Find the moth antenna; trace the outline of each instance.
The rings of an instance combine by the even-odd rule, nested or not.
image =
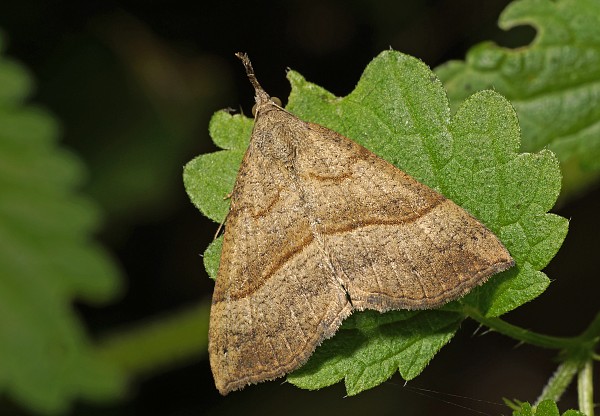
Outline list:
[[[246,53],[239,52],[234,55],[241,60],[245,68],[248,77],[250,82],[255,90],[255,98],[257,106],[264,104],[270,101],[271,99],[270,97],[262,87],[258,81],[251,63],[250,59]]]

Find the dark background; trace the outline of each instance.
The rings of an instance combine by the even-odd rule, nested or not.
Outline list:
[[[349,94],[367,63],[381,51],[390,47],[422,59],[432,68],[451,59],[462,59],[470,46],[487,39],[512,47],[528,44],[535,34],[530,27],[503,32],[495,25],[500,12],[510,2],[501,0],[475,1],[290,1],[286,2],[240,1],[203,2],[165,1],[21,1],[0,3],[0,27],[5,33],[5,53],[26,65],[38,83],[32,100],[57,116],[62,124],[64,145],[80,155],[89,168],[83,191],[95,199],[104,212],[98,238],[107,245],[123,268],[128,287],[121,298],[107,307],[77,306],[94,336],[128,324],[143,323],[145,319],[188,307],[210,297],[213,283],[206,276],[200,255],[212,238],[217,226],[204,218],[188,201],[181,180],[182,166],[196,155],[214,150],[206,129],[212,113],[227,106],[249,113],[254,96],[234,52],[248,51],[264,88],[274,96],[287,97],[290,89],[284,74],[289,66],[337,95]],[[101,406],[78,403],[72,415],[138,415],[259,414],[403,414],[511,414],[501,403],[503,397],[534,401],[555,368],[554,352],[524,345],[497,334],[474,335],[477,325],[466,320],[456,337],[437,356],[421,376],[405,385],[397,375],[384,385],[347,399],[342,384],[316,392],[303,391],[278,381],[261,384],[223,398],[214,389],[206,355],[197,360],[138,380],[124,402]],[[505,317],[508,321],[539,332],[565,336],[578,334],[598,311],[598,282],[594,260],[600,228],[596,218],[600,204],[597,190],[565,204],[556,212],[571,219],[571,230],[563,247],[546,272],[553,281],[545,295]],[[575,389],[571,389],[560,407],[576,406]],[[415,387],[443,393],[416,391]]]

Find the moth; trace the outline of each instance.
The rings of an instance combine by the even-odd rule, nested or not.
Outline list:
[[[255,121],[250,143],[242,162],[231,197],[231,208],[226,220],[220,264],[212,301],[209,332],[209,356],[216,387],[223,394],[263,381],[280,377],[304,364],[321,341],[334,335],[344,319],[356,310],[371,309],[382,312],[398,309],[418,309],[435,308],[460,297],[495,274],[511,267],[514,262],[507,250],[493,233],[461,207],[353,141],[323,126],[301,120],[284,109],[261,88],[247,55],[239,53],[255,93]]]

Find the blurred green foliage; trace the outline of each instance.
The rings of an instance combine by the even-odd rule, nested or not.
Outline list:
[[[96,207],[75,190],[81,186],[84,169],[79,158],[59,146],[57,142],[59,129],[55,119],[46,112],[26,103],[32,88],[31,77],[22,66],[0,54],[0,389],[25,406],[43,413],[64,412],[75,398],[103,400],[121,395],[124,380],[114,366],[96,357],[85,329],[72,307],[73,300],[82,299],[88,302],[106,302],[118,294],[121,282],[118,269],[103,249],[92,240],[91,233],[97,228],[98,214]],[[0,51],[4,40],[0,39]]]

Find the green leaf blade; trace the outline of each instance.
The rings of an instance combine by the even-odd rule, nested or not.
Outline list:
[[[233,189],[235,179],[245,151],[248,145],[253,125],[253,120],[241,115],[232,115],[223,110],[214,114],[209,124],[209,132],[215,144],[226,150],[199,156],[186,164],[183,175],[185,188],[193,204],[207,217],[218,223],[224,222],[230,204],[228,196]]]
[[[397,371],[407,380],[414,378],[422,371],[439,349],[449,342],[462,320],[462,315],[450,312],[428,311],[408,314],[401,311],[386,314],[385,323],[379,322],[376,326],[370,325],[365,328],[345,323],[335,337],[324,342],[305,366],[288,376],[288,381],[299,387],[307,389],[318,389],[338,382],[344,379],[348,395],[354,395],[383,383]],[[360,320],[369,319],[378,322],[380,313],[369,311],[354,315]]]
[[[0,195],[0,325],[0,390],[22,405],[41,414],[64,413],[75,399],[100,400],[118,397],[125,386],[122,374],[108,363],[96,356],[94,348],[72,307],[73,301],[104,302],[115,297],[121,289],[118,269],[106,252],[92,240],[92,234],[98,223],[98,211],[92,203],[75,192],[85,173],[80,160],[57,145],[59,129],[55,120],[43,110],[23,104],[31,88],[31,80],[20,65],[0,55]]]
[[[205,251],[203,255],[203,262],[206,270],[210,278],[216,280],[218,271],[223,241],[223,236],[220,236],[212,241]]]
[[[239,114],[231,114],[227,111],[218,111],[211,119],[209,125],[209,132],[215,144],[221,148],[231,150],[235,149],[244,150],[247,148],[253,127],[253,119],[244,116]]]
[[[233,188],[238,169],[243,157],[243,152],[236,150],[227,150],[198,156],[187,164],[184,169],[184,183],[192,202],[203,214],[217,223],[221,223],[225,220],[230,204],[228,197]]]

